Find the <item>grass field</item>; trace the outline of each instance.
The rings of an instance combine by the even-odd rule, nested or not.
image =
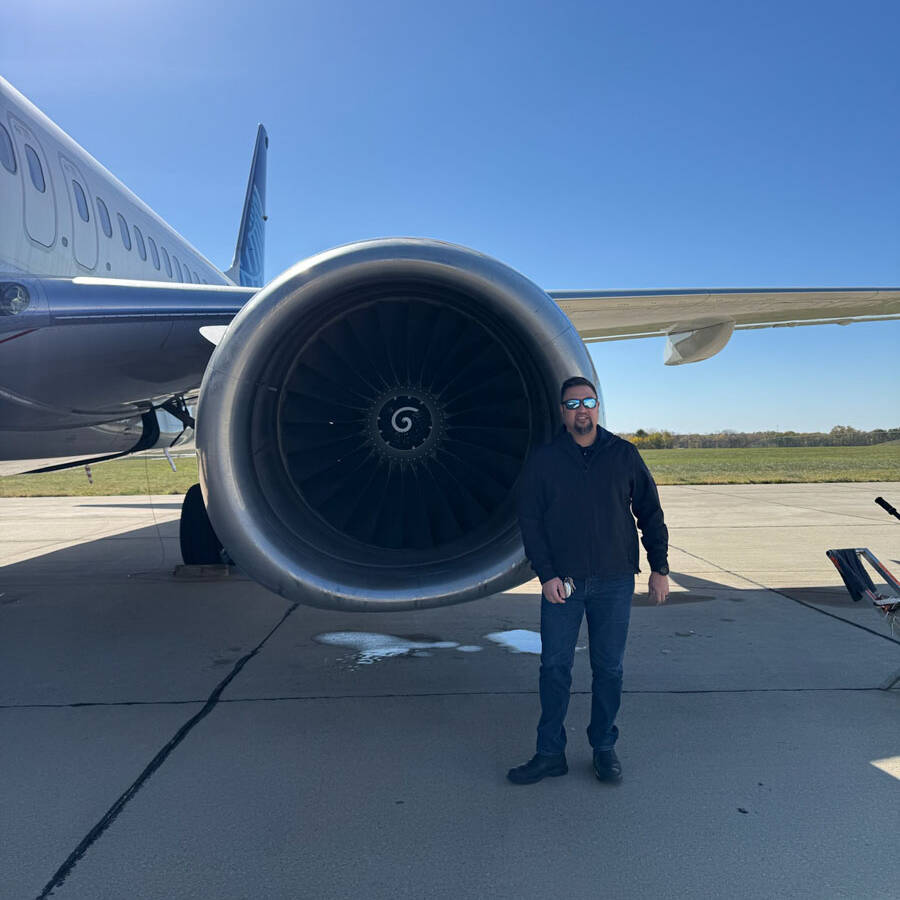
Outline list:
[[[769,448],[749,449],[645,450],[642,455],[658,484],[722,484],[863,481],[900,481],[900,442],[895,441],[878,445],[861,447]],[[177,472],[173,473],[166,460],[124,459],[98,464],[92,467],[93,485],[89,483],[83,467],[46,474],[0,478],[0,497],[176,494],[181,495],[198,480],[196,458],[176,458]]]
[[[788,448],[645,450],[642,455],[658,484],[774,483],[868,481],[900,481],[900,442],[894,441],[872,446]]]

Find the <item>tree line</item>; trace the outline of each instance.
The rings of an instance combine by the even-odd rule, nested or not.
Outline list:
[[[828,432],[763,431],[751,432],[739,432],[728,429],[716,433],[702,434],[678,434],[663,430],[651,430],[639,429],[632,433],[623,433],[619,435],[642,449],[670,449],[782,447],[847,446],[873,445],[900,439],[900,428],[860,430],[847,425],[836,425]]]

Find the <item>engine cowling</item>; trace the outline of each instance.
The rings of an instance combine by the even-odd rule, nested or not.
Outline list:
[[[543,290],[509,267],[467,248],[423,239],[388,239],[357,243],[322,253],[295,265],[260,291],[233,321],[210,361],[202,384],[197,414],[197,443],[202,487],[211,521],[228,552],[251,577],[283,596],[320,607],[366,610],[422,608],[467,601],[509,588],[531,577],[517,525],[514,496],[528,450],[548,439],[559,425],[558,385],[573,374],[597,380],[588,352],[568,319]]]

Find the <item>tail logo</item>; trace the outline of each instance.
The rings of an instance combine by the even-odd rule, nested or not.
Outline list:
[[[250,206],[245,237],[241,253],[240,267],[241,271],[241,285],[261,285],[263,281],[263,267],[265,234],[264,221],[264,208],[258,189],[254,183],[251,191]]]

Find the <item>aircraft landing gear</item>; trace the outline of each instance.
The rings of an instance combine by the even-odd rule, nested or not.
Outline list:
[[[216,535],[209,520],[199,484],[195,484],[187,491],[182,506],[180,522],[180,544],[183,560],[186,565],[217,565],[223,563],[223,545]]]

